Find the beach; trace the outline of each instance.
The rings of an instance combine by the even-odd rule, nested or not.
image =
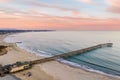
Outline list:
[[[72,67],[68,65],[61,63],[57,61],[51,61],[49,62],[48,62],[40,64],[34,65],[31,69],[27,70],[12,74],[13,75],[21,79],[22,80],[89,80],[87,79],[92,80],[120,80],[120,78],[116,78],[109,76],[88,71],[78,68]],[[2,40],[10,34],[3,34],[5,35],[0,35],[0,45],[3,45],[8,46],[7,49],[7,54],[0,56],[0,64],[4,65],[9,64],[16,63],[14,62],[21,61],[30,61],[43,58],[43,57],[38,56],[32,53],[26,51],[17,47],[15,43],[7,43]],[[29,72],[33,73],[32,74],[32,76],[28,77],[26,74]]]

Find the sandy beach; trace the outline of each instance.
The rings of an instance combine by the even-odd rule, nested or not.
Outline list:
[[[12,74],[14,75],[22,80],[120,80],[120,78],[115,78],[101,74],[96,73],[94,72],[90,72],[82,69],[69,66],[56,61],[52,61],[50,62],[49,62],[41,64],[34,65],[31,69],[16,73]],[[37,56],[34,54],[28,52],[17,47],[15,43],[6,43],[2,40],[7,36],[9,35],[7,34],[4,35],[0,35],[0,45],[3,45],[8,46],[7,51],[8,49],[8,53],[4,55],[0,56],[0,64],[4,65],[9,64],[15,63],[17,61],[29,61],[39,59],[44,57]],[[28,73],[29,72],[33,73],[31,74],[33,75],[29,77],[26,75],[24,75]],[[0,80],[2,79],[1,77]]]

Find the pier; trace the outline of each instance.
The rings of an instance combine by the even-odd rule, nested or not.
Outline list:
[[[35,64],[43,63],[54,60],[62,58],[66,58],[69,57],[80,54],[88,52],[94,50],[105,47],[112,47],[113,44],[111,43],[104,43],[106,44],[101,44],[93,46],[86,48],[74,51],[73,51],[66,53],[61,54],[53,56],[53,57],[44,58],[39,60],[30,61],[30,62],[32,65]]]
[[[98,49],[99,48],[108,47],[112,47],[113,44],[111,43],[104,43],[106,44],[101,44],[97,45],[82,49],[70,52],[61,54],[46,58],[35,60],[31,61],[19,62],[21,61],[12,64],[4,65],[5,66],[0,65],[0,76],[2,77],[6,75],[7,74],[13,73],[25,70],[31,68],[33,65],[38,64],[44,63],[50,61],[56,60],[61,58],[65,59],[63,58],[66,58],[76,55],[88,52],[94,50]]]

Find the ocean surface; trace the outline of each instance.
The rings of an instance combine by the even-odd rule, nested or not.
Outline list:
[[[107,47],[95,50],[82,54],[70,57],[64,60],[61,61],[68,64],[69,64],[86,69],[90,71],[93,71],[105,74],[113,75],[119,77],[120,77],[120,31],[52,31],[48,32],[34,32],[22,33],[11,35],[6,38],[5,39],[6,42],[12,43],[16,42],[18,46],[19,47],[26,50],[31,52],[37,55],[44,56],[48,57],[54,55],[61,54],[72,51],[81,49],[99,44],[103,43],[107,43],[109,42],[113,43],[113,47]]]

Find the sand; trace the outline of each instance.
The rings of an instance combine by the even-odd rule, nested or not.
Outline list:
[[[96,73],[94,72],[90,72],[82,69],[69,66],[56,61],[50,61],[52,62],[48,62],[40,64],[34,65],[31,69],[16,73],[12,74],[13,75],[21,79],[22,80],[120,80],[120,78],[115,78],[101,74]],[[8,52],[8,53],[2,56],[0,56],[0,64],[4,65],[7,64],[15,63],[17,61],[29,61],[39,59],[44,57],[36,56],[35,54],[31,53],[28,52],[17,47],[15,43],[7,43],[3,42],[3,40],[8,34],[4,35],[0,35],[0,44],[10,46],[7,48]],[[32,74],[32,76],[28,77],[26,74],[29,72],[33,73]],[[1,77],[0,80],[2,79]]]

